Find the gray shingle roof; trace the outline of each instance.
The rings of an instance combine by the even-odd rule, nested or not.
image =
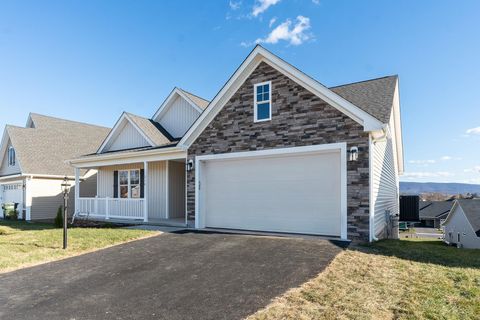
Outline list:
[[[331,90],[371,115],[383,123],[388,123],[390,119],[393,103],[393,99],[398,76],[394,75],[365,81],[328,88]]]
[[[174,140],[169,133],[158,123],[150,119],[129,113],[126,112],[126,114],[135,124],[156,146],[160,146],[164,145],[169,144]]]
[[[200,108],[203,110],[207,107],[210,102],[211,101],[209,101],[191,93],[185,90],[178,88],[181,91],[191,100]]]
[[[65,160],[74,158],[84,154],[95,152],[99,145],[105,138],[109,132],[109,128],[72,121],[36,114],[30,114],[31,118],[34,123],[35,128],[26,128],[8,125],[6,127],[7,133],[15,150],[17,159],[19,163],[23,173],[34,174],[57,175],[73,175],[74,171],[72,167],[65,163]]]
[[[419,214],[420,219],[424,219],[428,218],[433,219],[438,218],[444,215],[448,214],[454,202],[452,201],[420,201],[419,208],[420,209]]]
[[[478,236],[480,237],[480,199],[458,199],[457,201],[461,207],[466,216],[467,219],[473,228],[477,235]]]

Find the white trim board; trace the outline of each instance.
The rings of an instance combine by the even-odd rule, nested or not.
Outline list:
[[[97,154],[101,154],[104,150],[110,141],[118,136],[123,128],[125,121],[128,121],[142,136],[153,148],[156,144],[138,127],[134,121],[130,119],[129,115],[125,112],[123,112],[119,119],[117,121],[114,126],[110,131],[108,135],[103,142],[97,151]]]
[[[203,113],[203,110],[199,107],[186,95],[184,93],[180,88],[175,87],[161,105],[155,113],[152,118],[153,119],[158,122],[159,122],[160,118],[165,114],[172,105],[175,100],[175,99],[178,95],[180,97],[189,103],[192,107],[194,109],[199,113]]]
[[[347,175],[346,142],[338,143],[317,145],[296,147],[282,148],[267,150],[251,151],[228,153],[209,155],[196,156],[195,161],[195,228],[200,229],[205,228],[203,221],[204,216],[203,211],[203,202],[201,201],[203,194],[201,190],[202,172],[202,164],[206,161],[247,158],[256,157],[273,157],[281,155],[298,155],[312,153],[316,153],[338,151],[340,152],[340,182],[341,188],[340,193],[340,224],[341,228],[340,237],[343,241],[347,239]]]
[[[363,126],[365,131],[381,130],[384,125],[383,123],[369,114],[329,89],[262,47],[257,45],[231,77],[205,110],[180,141],[178,145],[189,147],[220,111],[238,89],[261,62],[265,62],[306,89],[319,97]]]

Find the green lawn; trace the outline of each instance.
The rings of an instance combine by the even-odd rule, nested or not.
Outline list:
[[[9,271],[23,267],[76,255],[132,240],[157,234],[157,232],[116,228],[69,228],[68,233],[69,246],[67,250],[62,250],[63,240],[63,233],[62,229],[54,228],[51,224],[29,223],[18,221],[6,221],[0,220],[0,273]]]
[[[267,308],[258,312],[248,319],[480,319],[480,250],[459,249],[447,246],[437,240],[417,239],[413,240],[386,240],[371,245],[351,247],[339,254],[327,269],[315,278],[300,287],[291,290],[271,303]]]

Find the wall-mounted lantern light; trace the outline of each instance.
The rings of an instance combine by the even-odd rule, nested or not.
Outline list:
[[[187,161],[186,166],[186,171],[189,172],[193,170],[194,164],[193,160],[191,159]]]
[[[358,159],[358,147],[351,147],[349,151],[348,150],[349,157],[349,161],[357,161]]]

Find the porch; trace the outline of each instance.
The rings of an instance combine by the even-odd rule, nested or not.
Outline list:
[[[120,163],[91,167],[87,169],[96,170],[96,197],[81,197],[76,178],[75,201],[75,218],[123,223],[166,225],[183,227],[189,225],[186,213],[186,183],[185,158],[158,161],[149,161],[126,163]],[[81,168],[76,168],[76,175]]]

